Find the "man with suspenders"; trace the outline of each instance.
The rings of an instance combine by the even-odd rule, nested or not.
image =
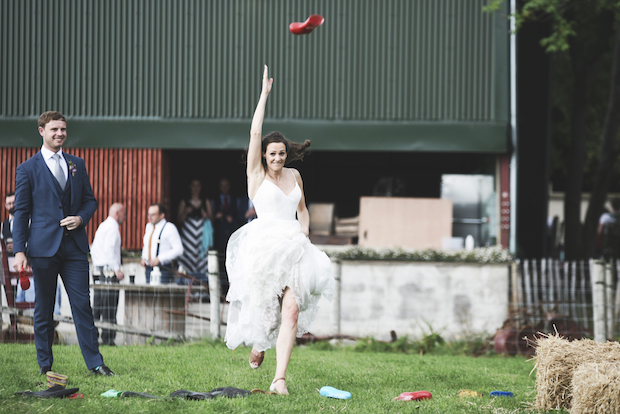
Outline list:
[[[183,254],[183,245],[178,231],[175,225],[169,222],[165,219],[166,209],[161,203],[151,204],[148,210],[148,216],[149,222],[146,226],[143,242],[143,246],[141,264],[145,268],[146,274],[146,282],[150,284],[150,275],[153,267],[159,266],[161,273],[161,283],[172,283],[174,279],[172,268],[173,261]]]

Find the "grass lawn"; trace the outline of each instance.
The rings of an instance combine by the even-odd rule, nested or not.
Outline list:
[[[295,347],[286,379],[291,396],[265,395],[256,394],[245,398],[192,401],[176,399],[149,400],[138,398],[106,398],[99,395],[108,390],[145,392],[164,397],[180,389],[203,392],[219,387],[232,386],[244,389],[260,388],[267,390],[273,377],[275,368],[275,350],[267,351],[264,363],[258,370],[251,370],[248,364],[249,348],[239,348],[235,351],[228,350],[223,344],[205,341],[171,346],[146,346],[100,347],[105,360],[118,377],[89,377],[78,346],[54,346],[55,358],[53,371],[70,376],[68,387],[78,387],[84,398],[79,400],[59,399],[44,400],[15,396],[15,392],[22,390],[38,391],[44,389],[45,376],[39,376],[34,345],[0,344],[0,412],[15,413],[168,413],[172,412],[299,413],[327,412],[372,413],[503,413],[526,412],[529,404],[535,399],[534,374],[530,375],[532,364],[522,357],[479,357],[367,352],[356,352],[349,347],[324,350],[317,346]],[[404,391],[429,390],[434,397],[426,401],[392,402],[392,398]],[[351,400],[337,400],[319,396],[318,389],[326,384],[353,393]],[[480,391],[485,397],[461,399],[456,396],[457,391],[464,388]],[[488,393],[494,390],[505,390],[514,392],[515,398],[489,398]]]

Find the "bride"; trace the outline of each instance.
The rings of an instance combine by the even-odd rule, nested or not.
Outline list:
[[[255,369],[261,365],[266,349],[276,346],[276,373],[269,390],[288,395],[286,372],[296,338],[306,333],[318,310],[318,303],[322,295],[332,300],[334,285],[329,258],[309,242],[309,214],[306,206],[301,175],[296,169],[284,167],[289,162],[302,159],[311,141],[307,140],[302,144],[291,142],[279,132],[273,132],[261,138],[266,102],[274,81],[268,77],[268,69],[265,65],[262,83],[262,91],[252,120],[247,158],[248,195],[254,204],[258,218],[238,229],[228,241],[226,266],[231,286],[227,295],[230,306],[225,340],[229,348],[233,349],[242,344],[253,347],[249,360],[250,366]]]

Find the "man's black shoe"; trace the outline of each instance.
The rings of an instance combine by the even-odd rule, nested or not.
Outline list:
[[[44,375],[48,372],[51,371],[51,367],[49,366],[45,366],[40,368],[40,375]]]
[[[115,376],[115,375],[106,365],[102,365],[97,367],[90,370],[91,374],[96,375],[111,376]]]

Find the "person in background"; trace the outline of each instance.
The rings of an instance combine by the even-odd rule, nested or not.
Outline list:
[[[240,197],[238,201],[238,210],[239,214],[238,217],[238,221],[240,225],[246,224],[257,218],[256,210],[252,201],[249,197]]]
[[[167,221],[165,217],[166,213],[166,209],[163,204],[157,203],[151,205],[148,210],[148,222],[145,228],[141,264],[145,268],[146,282],[150,284],[150,277],[153,267],[160,266],[162,284],[172,283],[174,279],[173,272],[173,261],[179,258],[183,254],[184,250],[182,242],[176,226],[172,223]]]
[[[203,247],[203,236],[210,236],[211,241],[213,237],[211,201],[200,196],[202,187],[200,180],[195,179],[190,182],[190,197],[180,201],[178,211],[178,222],[181,227],[181,236],[184,252],[179,258],[179,263],[183,268],[185,272],[193,276],[201,278],[207,275],[208,251],[209,246]],[[203,234],[206,232],[210,234]]]
[[[232,196],[230,182],[228,178],[222,178],[219,183],[219,188],[220,192],[218,196],[213,199],[214,225],[215,248],[221,253],[225,252],[227,243],[230,236],[237,228],[236,218],[238,214],[237,209],[237,202],[236,198]]]
[[[611,201],[611,211],[603,213],[600,218],[597,230],[597,241],[600,241],[602,256],[607,260],[620,257],[620,198],[613,198]]]
[[[106,268],[115,273],[109,281],[106,277],[105,283],[117,284],[124,279],[124,274],[121,269],[121,237],[119,228],[126,219],[126,210],[121,203],[115,203],[110,206],[107,219],[100,224],[96,232],[91,249],[91,255],[93,266],[102,277]],[[117,323],[116,317],[120,292],[116,289],[104,289],[94,289],[94,303],[93,307],[94,319],[115,324]],[[102,344],[115,346],[116,331],[103,328],[101,335]]]
[[[0,224],[0,239],[4,240],[9,268],[12,268],[14,259],[13,246],[13,239],[12,232],[14,217],[14,210],[15,192],[8,192],[5,197],[5,209],[8,213],[8,218]],[[16,290],[14,287],[13,292],[13,300],[15,301]],[[31,286],[33,286],[33,280],[31,280]]]
[[[4,240],[6,245],[6,249],[9,257],[14,257],[13,248],[13,242],[12,233],[14,217],[15,192],[8,192],[5,197],[5,209],[9,215],[7,219],[3,221],[0,225],[0,239]],[[9,262],[9,266],[13,265],[12,260]]]
[[[8,259],[9,268],[12,268],[14,259],[13,248],[13,237],[12,235],[15,193],[10,191],[5,198],[5,210],[9,213],[9,217],[3,222],[0,225],[0,239],[5,240]],[[33,276],[29,276],[30,286],[27,290],[23,290],[20,283],[16,283],[12,290],[14,297],[14,303],[27,302],[34,302],[36,295],[35,285]],[[60,315],[60,311],[62,299],[60,283],[61,282],[57,281],[55,302],[53,314]]]
[[[53,362],[52,348],[55,328],[53,318],[57,278],[60,273],[69,298],[79,344],[87,367],[92,374],[110,376],[115,375],[104,363],[97,341],[97,334],[90,304],[89,280],[88,241],[85,228],[98,207],[83,159],[66,153],[61,149],[67,138],[67,125],[65,117],[57,111],[49,111],[42,114],[38,121],[38,130],[43,139],[42,150],[16,168],[15,209],[13,229],[13,249],[15,253],[14,267],[16,271],[32,267],[36,291],[36,296],[33,325],[37,358],[41,375],[51,370]]]
[[[224,296],[228,288],[228,279],[226,267],[226,247],[231,234],[239,227],[237,205],[237,199],[231,193],[231,186],[229,178],[221,178],[219,184],[219,195],[213,199],[213,207],[214,219],[213,223],[214,235],[214,248],[218,253],[221,291]]]

